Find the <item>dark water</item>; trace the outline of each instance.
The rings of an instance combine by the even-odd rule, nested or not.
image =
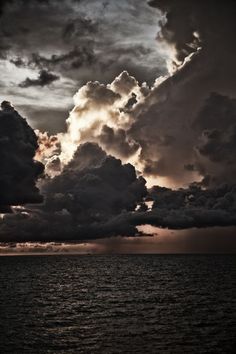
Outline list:
[[[0,353],[32,353],[58,353],[62,354],[91,353],[207,353],[233,353],[235,346],[236,324],[236,265],[234,256],[133,255],[134,256],[46,256],[0,257]]]

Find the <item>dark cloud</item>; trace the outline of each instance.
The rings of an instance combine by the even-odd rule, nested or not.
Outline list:
[[[78,17],[74,20],[70,20],[66,23],[62,33],[62,35],[65,41],[71,41],[73,42],[82,36],[84,36],[92,34],[96,34],[98,31],[98,23],[95,22],[90,18],[76,16]]]
[[[134,154],[139,148],[139,144],[134,141],[129,141],[126,135],[126,133],[124,129],[118,129],[115,131],[111,128],[106,125],[104,125],[102,129],[101,133],[99,137],[99,140],[105,148],[106,150],[110,149],[114,151],[117,151],[121,157],[126,158]]]
[[[42,202],[42,198],[39,193],[39,191],[35,184],[37,179],[43,171],[43,165],[33,159],[36,151],[38,147],[37,138],[34,132],[23,118],[9,105],[4,105],[3,109],[0,113],[0,159],[1,163],[0,176],[0,208],[1,212],[7,211],[8,205],[19,205],[29,203],[38,203]]]
[[[161,83],[157,82],[145,99],[134,107],[133,113],[135,121],[128,134],[141,146],[141,157],[146,173],[155,176],[160,176],[168,178],[169,183],[176,186],[185,185],[193,181],[209,175],[220,183],[226,179],[230,184],[234,173],[226,155],[232,147],[234,126],[236,122],[235,113],[235,84],[233,79],[236,75],[235,67],[236,53],[234,42],[234,34],[236,30],[235,13],[236,7],[233,1],[224,2],[206,1],[168,1],[156,0],[149,3],[164,12],[167,19],[161,23],[161,29],[158,35],[158,40],[166,43],[171,48],[175,47],[176,53],[172,55],[172,59],[175,63],[175,72]],[[207,152],[210,143],[212,148],[213,141],[201,142],[205,131],[221,131],[221,136],[218,140],[219,146],[214,150],[215,154],[219,154],[219,161],[212,160],[213,154]],[[174,138],[167,144],[159,144],[166,135]],[[186,164],[196,166],[191,171],[185,168]],[[231,155],[231,161],[235,159],[234,151]],[[224,175],[220,172],[224,170]]]
[[[133,92],[131,97],[127,102],[123,110],[125,112],[129,112],[129,110],[133,108],[134,105],[138,102],[137,99],[137,95],[134,93]]]
[[[92,38],[96,31],[95,29],[96,25],[91,19],[86,16],[83,10],[78,11],[79,1],[61,1],[59,7],[57,1],[38,1],[12,1],[3,8],[2,17],[0,27],[0,36],[2,45],[10,45],[6,52],[6,58],[18,67],[28,67],[45,71],[59,71],[65,75],[68,71],[73,72],[85,63],[88,67],[94,58]],[[14,21],[9,22],[9,18],[14,18]],[[41,21],[36,21],[39,15]]]
[[[71,44],[75,47],[70,50],[58,55],[54,54],[48,57],[35,53],[30,54],[27,59],[23,59],[20,57],[13,57],[9,61],[19,68],[24,68],[29,67],[33,69],[41,69],[56,70],[67,76],[72,77],[76,74],[75,70],[78,69],[85,70],[89,67],[92,71],[94,68],[97,73],[97,78],[101,78],[102,71],[107,77],[103,77],[103,81],[108,82],[113,76],[117,76],[125,69],[127,70],[139,80],[143,82],[145,74],[145,80],[152,82],[157,74],[156,69],[152,68],[139,67],[130,62],[130,57],[135,57],[137,61],[142,61],[146,56],[151,55],[151,49],[140,45],[135,45],[127,47],[109,48],[103,49],[106,53],[106,57],[101,57],[95,49],[95,45],[93,40],[81,40],[78,43],[78,39]],[[88,76],[88,72],[87,76],[82,79],[82,83],[85,83],[95,75]]]
[[[147,224],[161,228],[178,229],[236,226],[236,185],[223,184],[215,188],[203,189],[195,184],[185,189],[173,190],[168,188],[155,186],[149,190],[148,195],[145,186],[145,180],[141,177],[137,178],[134,167],[129,164],[122,165],[120,160],[106,154],[96,143],[86,143],[79,147],[70,163],[66,166],[61,174],[53,179],[46,180],[42,188],[45,198],[45,202],[40,208],[36,208],[5,217],[0,223],[1,234],[4,235],[3,242],[16,242],[16,227],[21,229],[17,233],[17,241],[67,241],[72,240],[77,241],[116,236],[141,236],[143,231],[138,231],[137,226]],[[144,207],[144,199],[154,202],[151,211]],[[35,229],[32,235],[31,229]]]
[[[3,55],[18,67],[27,67],[59,72],[60,76],[73,79],[81,84],[93,79],[108,82],[122,71],[128,69],[141,80],[153,81],[157,74],[166,72],[165,63],[161,57],[156,55],[157,51],[155,44],[155,24],[159,23],[145,2],[136,5],[141,11],[134,10],[133,0],[129,0],[121,7],[112,0],[107,8],[104,3],[93,0],[88,4],[85,2],[61,0],[58,7],[58,1],[19,1],[13,0],[3,5],[0,27],[0,36]],[[147,27],[147,31],[149,43],[143,41],[143,33],[146,29],[145,24],[153,30],[152,37]],[[159,62],[153,67],[153,57]],[[146,12],[153,15],[151,21]],[[9,22],[9,18],[15,20]]]
[[[234,125],[227,130],[222,132],[216,129],[204,131],[201,138],[201,142],[199,144],[196,148],[200,156],[199,161],[195,167],[201,171],[204,176],[203,183],[214,184],[218,184],[224,181],[230,183],[234,183],[235,179],[236,170],[235,166],[236,150],[236,126]]]
[[[46,196],[45,202],[46,208],[57,210],[65,209],[76,217],[80,222],[84,219],[90,222],[97,220],[105,220],[112,215],[117,215],[123,210],[134,210],[138,202],[140,202],[146,193],[145,184],[145,180],[141,178],[137,178],[134,167],[130,164],[122,165],[121,161],[111,156],[107,156],[105,152],[97,144],[87,143],[78,148],[72,160],[64,169],[61,175],[56,177],[44,187]],[[62,197],[62,205],[58,197],[61,193]]]
[[[236,120],[236,100],[221,94],[213,92],[209,96],[205,101],[203,106],[199,112],[193,124],[193,128],[198,130],[200,133],[204,130],[210,130],[215,129],[224,131],[235,124]]]
[[[133,235],[137,232],[136,228],[127,222],[123,224],[120,221],[123,215],[135,210],[137,204],[143,200],[147,193],[145,185],[146,181],[141,177],[137,177],[134,167],[130,164],[122,165],[121,161],[111,156],[108,156],[97,144],[87,143],[80,146],[76,152],[71,162],[66,166],[60,175],[51,180],[46,180],[42,188],[42,192],[45,196],[44,204],[39,208],[19,214],[4,218],[0,225],[1,235],[5,235],[2,241],[6,240],[11,241],[16,238],[20,241],[33,240],[33,239],[44,240],[77,240],[94,238],[107,236],[131,234],[131,229]],[[19,233],[11,232],[21,224]],[[34,233],[30,232],[33,227]]]
[[[77,69],[84,65],[91,65],[95,60],[95,56],[93,48],[89,42],[84,45],[75,47],[68,52],[58,55],[54,54],[49,57],[43,56],[37,53],[33,53],[27,61],[23,61],[21,58],[11,59],[12,63],[19,67],[25,67],[40,68],[42,71],[45,67],[50,70],[55,70],[63,71]]]
[[[162,24],[161,31],[158,38],[162,39],[175,46],[177,53],[177,59],[183,61],[187,55],[197,50],[198,47],[203,45],[204,47],[213,48],[216,43],[218,47],[214,49],[219,53],[221,52],[222,48],[228,47],[228,45],[232,46],[235,32],[235,19],[236,11],[235,2],[232,0],[228,0],[227,2],[210,0],[203,1],[193,0],[152,0],[148,2],[151,6],[156,7],[166,13],[166,21]],[[224,38],[224,43],[219,41]],[[220,54],[224,56],[225,52]]]
[[[125,212],[115,215],[110,215],[109,219],[100,220],[96,219],[94,214],[91,222],[86,218],[82,218],[81,223],[75,220],[73,215],[64,209],[60,211],[48,212],[34,212],[12,215],[10,215],[0,222],[0,226],[1,234],[5,236],[1,240],[5,242],[40,241],[82,241],[100,238],[116,236],[140,236],[144,234],[136,229],[138,225],[152,225],[161,228],[168,228],[174,230],[198,228],[236,226],[235,209],[235,185],[233,191],[231,187],[222,187],[222,190],[211,191],[209,200],[208,199],[209,195],[199,189],[198,194],[192,190],[172,191],[168,189],[161,191],[160,186],[156,198],[158,202],[151,211]],[[65,202],[68,206],[68,200],[61,195],[57,195],[58,199],[62,206]],[[20,224],[21,227],[17,234],[17,239],[14,232]],[[71,195],[71,205],[74,203]],[[34,234],[31,233],[34,228]]]
[[[219,163],[217,162],[231,165],[235,163],[236,149],[236,126],[232,127],[227,133],[222,132],[216,129],[209,131],[204,131],[203,136],[204,141],[203,141],[202,145],[198,146],[198,149],[201,154],[209,158],[212,162]]]
[[[157,227],[173,229],[181,229],[231,226],[236,225],[236,186],[224,184],[214,189],[203,190],[199,186],[193,185],[186,189],[172,190],[168,188],[155,186],[148,193],[147,200],[154,200],[152,211],[142,207],[144,198],[146,194],[145,181],[141,178],[137,178],[134,169],[131,165],[122,165],[120,161],[106,154],[97,144],[88,143],[80,146],[71,162],[65,168],[61,175],[47,182],[43,188],[45,195],[45,203],[41,208],[26,210],[22,213],[7,216],[0,223],[1,234],[5,236],[1,240],[5,242],[24,241],[67,241],[72,240],[77,241],[116,236],[139,236],[143,233],[138,231],[137,226],[149,224]],[[139,210],[135,211],[137,204],[141,206]],[[20,224],[20,229],[17,233],[17,238],[15,232]]]
[[[236,226],[236,185],[230,185],[224,184],[214,189],[204,190],[196,186],[191,186],[186,189],[172,190],[168,188],[160,187],[154,187],[150,190],[149,195],[154,201],[154,203],[151,211],[136,213],[130,216],[130,223],[135,225],[148,224],[155,226],[172,229],[203,228],[217,226]]]
[[[41,70],[39,73],[38,77],[37,79],[33,79],[27,78],[21,83],[20,82],[19,87],[26,88],[33,86],[39,86],[43,87],[50,84],[55,81],[58,80],[59,80],[59,76],[56,75],[46,70]]]
[[[134,167],[109,155],[96,144],[88,143],[79,146],[73,158],[64,168],[61,174],[52,179],[48,178],[40,185],[46,200],[42,206],[28,209],[6,217],[0,221],[0,228],[3,241],[14,241],[17,234],[20,241],[75,240],[93,239],[108,236],[140,236],[137,226],[147,224],[163,228],[181,229],[236,225],[236,190],[234,178],[235,174],[236,139],[235,90],[235,65],[236,53],[234,45],[235,27],[235,6],[233,1],[224,2],[187,0],[154,0],[149,3],[165,13],[166,19],[161,22],[158,38],[168,46],[175,70],[170,77],[157,80],[151,90],[146,86],[138,87],[138,82],[125,71],[109,86],[89,81],[75,96],[75,106],[67,125],[77,116],[83,127],[77,141],[97,140],[107,151],[116,152],[126,158],[140,149],[140,163],[146,175],[166,177],[167,182],[176,186],[192,184],[184,189],[174,190],[155,186],[147,195],[145,180],[137,175]],[[129,69],[142,80],[161,72],[167,74],[157,57],[156,66],[160,65],[160,70],[150,66],[150,58],[154,59],[152,47],[138,41],[125,40],[130,32],[125,9],[118,25],[113,16],[99,20],[93,17],[91,12],[83,18],[70,6],[72,2],[64,2],[56,10],[54,2],[48,2],[45,6],[37,5],[43,19],[40,28],[30,26],[35,19],[35,9],[27,7],[24,29],[16,20],[14,25],[5,26],[2,36],[2,47],[10,45],[13,54],[12,61],[16,66],[53,70],[74,80],[87,81],[89,75],[106,83],[118,70]],[[149,22],[143,19],[140,4],[128,11],[138,28]],[[23,58],[20,54],[33,41],[38,52],[33,55],[27,48]],[[61,170],[59,156],[51,161],[53,168]],[[148,210],[144,202],[144,197],[154,201],[152,210]],[[20,10],[15,2],[10,12],[16,17]],[[88,130],[87,117],[94,118],[94,123]],[[41,86],[40,79],[30,80],[30,84]],[[47,31],[48,43],[39,44]],[[127,126],[122,125],[122,117],[128,120]],[[108,125],[107,111],[113,124]],[[49,22],[53,29],[48,33]],[[94,112],[105,114],[102,118]],[[27,33],[29,27],[35,29]],[[150,6],[148,15],[153,11]],[[120,103],[125,95],[124,104]],[[93,2],[95,7],[100,4]],[[46,143],[51,139],[47,136]],[[175,53],[170,52],[174,47]]]
[[[195,168],[199,170],[202,175],[208,179],[209,183],[214,184],[218,184],[222,182],[234,183],[235,179],[234,178],[236,172],[235,168],[236,150],[236,100],[225,96],[214,93],[212,93],[206,101],[196,118],[193,124],[193,128],[201,133],[196,146],[196,150],[198,153],[198,158],[195,164]]]
[[[10,62],[14,64],[15,66],[19,68],[26,67],[27,67],[28,63],[21,58],[19,57],[14,58],[10,59]]]

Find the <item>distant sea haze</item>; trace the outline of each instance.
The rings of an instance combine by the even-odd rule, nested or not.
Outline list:
[[[199,354],[203,353],[222,354],[235,353],[236,313],[236,266],[235,257],[230,255],[107,255],[51,256],[42,256],[0,257],[0,354],[10,353],[19,354],[50,354],[105,353],[109,354],[122,353]]]

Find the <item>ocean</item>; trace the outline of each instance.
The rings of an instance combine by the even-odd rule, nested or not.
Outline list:
[[[221,353],[225,354],[235,352],[236,316],[236,257],[232,255],[109,255],[45,256],[12,256],[0,257],[0,353],[32,354],[123,353],[163,353],[167,354],[184,353],[193,354],[210,353],[214,354]]]

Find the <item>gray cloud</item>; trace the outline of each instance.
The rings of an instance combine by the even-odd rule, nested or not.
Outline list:
[[[140,202],[146,193],[145,184],[145,180],[141,178],[137,179],[134,167],[130,164],[122,165],[121,161],[110,156],[108,156],[97,144],[87,143],[78,148],[72,160],[64,169],[61,175],[56,177],[44,187],[46,196],[45,203],[45,207],[50,209],[53,205],[54,210],[60,209],[65,209],[81,221],[84,218],[90,222],[94,220],[104,220],[114,214],[118,214],[123,210],[134,210],[138,202]],[[62,200],[62,205],[60,205],[60,199],[54,197],[61,194],[63,195]]]
[[[1,92],[10,101],[17,97],[16,105],[26,105],[26,100],[19,85],[19,79],[31,78],[42,69],[60,77],[60,82],[55,82],[54,90],[48,91],[46,86],[40,86],[41,81],[37,81],[38,86],[33,86],[35,94],[31,95],[29,90],[24,90],[30,105],[35,106],[37,111],[42,108],[37,98],[44,91],[50,101],[55,112],[64,101],[64,107],[68,106],[68,101],[79,87],[89,81],[98,80],[105,83],[111,82],[113,78],[120,74],[123,70],[127,70],[141,81],[153,82],[156,76],[167,72],[165,61],[155,40],[155,34],[158,23],[158,11],[154,11],[146,3],[129,0],[119,3],[114,0],[109,1],[109,5],[93,0],[88,2],[63,0],[59,2],[54,0],[42,1],[18,1],[14,0],[2,3],[0,30],[0,65],[6,72],[1,81]],[[48,130],[51,124],[50,120],[37,125],[44,130]],[[24,84],[31,85],[31,81],[27,80]],[[11,92],[13,97],[8,93]]]
[[[187,1],[189,0],[152,0],[148,2],[152,7],[157,7],[165,13],[166,13],[166,21],[162,23],[161,30],[159,34],[159,38],[165,40],[170,44],[175,46],[177,53],[177,59],[183,61],[187,55],[196,51],[199,46],[203,46],[208,49],[213,49],[216,43],[218,45],[214,50],[221,56],[225,56],[221,49],[232,45],[235,31],[235,18],[236,10],[234,1],[230,0],[226,3],[221,1],[216,2],[213,0],[209,0],[202,2],[195,0]],[[222,24],[221,28],[219,28],[219,24]],[[224,38],[224,42],[219,41]]]
[[[39,73],[38,77],[37,79],[33,79],[27,78],[22,82],[19,85],[19,87],[23,88],[27,88],[33,86],[39,86],[43,87],[50,84],[55,81],[59,79],[59,76],[56,75],[47,71],[48,70],[41,70]]]
[[[93,48],[89,42],[79,47],[77,46],[68,52],[58,55],[53,54],[48,58],[41,55],[37,53],[33,53],[27,62],[25,62],[18,58],[11,60],[16,66],[20,67],[24,67],[28,66],[34,68],[47,68],[53,70],[58,69],[56,70],[63,71],[77,69],[84,65],[91,65],[95,60],[95,56]]]
[[[71,107],[63,110],[58,108],[56,109],[51,109],[47,107],[45,108],[39,108],[35,106],[22,105],[18,107],[27,117],[30,124],[34,129],[38,129],[43,132],[46,126],[49,134],[57,134],[58,132],[62,132],[66,130],[66,119],[68,115],[69,110]]]
[[[206,150],[209,146],[209,142],[201,142],[205,130],[223,130],[219,143],[217,155],[221,149],[220,156],[225,157],[232,147],[233,132],[235,121],[234,84],[236,51],[234,47],[235,19],[235,8],[233,0],[226,3],[210,1],[203,2],[195,1],[162,1],[157,0],[149,3],[166,13],[166,20],[162,24],[157,38],[176,49],[176,55],[172,57],[176,70],[172,75],[155,86],[143,101],[136,105],[133,111],[135,121],[129,132],[130,136],[141,145],[141,158],[147,175],[166,177],[171,185],[179,186],[185,185],[208,175],[212,175],[211,181],[216,180],[218,184],[225,180],[231,182],[233,174],[232,164],[227,164],[228,157],[224,161],[212,162],[212,155],[208,154]],[[166,136],[173,137],[167,144],[163,143]],[[191,170],[185,168],[186,165],[192,165],[196,167]],[[230,160],[235,159],[233,153]],[[208,13],[212,14],[209,19]],[[220,172],[224,170],[224,175]]]
[[[131,69],[146,75],[145,71],[152,71],[151,58],[156,52],[154,36],[148,40],[153,41],[152,46],[148,43],[143,44],[143,32],[135,30],[142,26],[145,31],[145,25],[150,26],[155,30],[154,24],[159,22],[152,16],[151,22],[146,13],[154,15],[145,3],[135,4],[130,0],[123,4],[124,10],[112,0],[109,4],[109,13],[108,8],[92,0],[88,5],[84,2],[61,0],[59,8],[56,1],[41,1],[23,2],[11,1],[10,5],[2,6],[2,24],[0,28],[0,34],[3,44],[10,45],[11,50],[6,53],[13,56],[10,60],[18,66],[35,65],[43,69],[53,70],[58,69],[65,75],[71,77],[84,77],[84,82],[90,80],[95,76],[97,80],[105,76],[102,68],[106,67],[107,82],[125,68],[132,61]],[[134,40],[127,44],[127,32]],[[159,58],[161,67],[165,70],[165,62]],[[138,24],[127,21],[126,16],[131,21],[136,17]],[[80,68],[84,66],[78,75],[74,69]],[[40,26],[36,19],[40,13]],[[16,21],[9,22],[7,18],[14,18]],[[161,72],[157,64],[156,73]],[[122,16],[117,16],[117,12],[122,12]],[[36,48],[31,53],[29,48]],[[154,79],[147,73],[149,79]],[[43,39],[47,37],[47,44]],[[148,65],[144,60],[148,60]],[[86,69],[90,68],[90,73]]]
[[[8,210],[8,206],[13,205],[19,205],[29,203],[39,203],[43,200],[36,185],[37,178],[43,173],[43,165],[33,159],[37,148],[38,149],[37,138],[34,132],[27,123],[14,109],[8,105],[5,105],[0,113],[0,160],[1,164],[0,175],[0,211],[3,212]]]
[[[142,232],[137,230],[137,226],[147,224],[158,227],[178,230],[182,229],[230,226],[236,226],[236,185],[223,184],[215,188],[203,189],[196,184],[185,189],[173,190],[168,188],[155,186],[149,190],[148,195],[145,186],[145,180],[141,177],[137,178],[134,167],[130,164],[122,165],[120,160],[107,155],[96,143],[86,143],[79,147],[70,163],[66,166],[61,174],[53,179],[47,179],[43,182],[42,191],[45,196],[44,204],[40,207],[28,209],[14,215],[7,216],[0,222],[1,240],[5,242],[42,241],[78,241],[117,236],[142,236]],[[154,202],[151,210],[142,207],[145,199]],[[17,234],[13,231],[20,226],[20,230]],[[32,235],[31,229],[35,229]],[[135,208],[140,205],[139,210]]]
[[[151,211],[136,213],[129,216],[129,223],[136,225],[149,224],[155,226],[172,229],[203,228],[217,226],[236,226],[236,186],[224,184],[214,189],[204,190],[194,185],[186,189],[173,190],[162,187],[154,187],[150,190],[149,195],[154,201],[154,203]]]
[[[126,135],[126,131],[123,129],[118,129],[115,131],[110,127],[106,125],[104,125],[102,129],[101,133],[99,137],[99,140],[105,148],[106,149],[111,149],[111,150],[119,152],[120,156],[124,158],[126,158],[133,155],[139,148],[139,144],[134,141],[128,139]]]
[[[2,241],[15,241],[16,229],[21,225],[19,240],[79,240],[121,235],[135,236],[142,234],[137,230],[138,225],[148,224],[164,228],[181,229],[236,225],[236,197],[234,180],[235,170],[235,61],[236,54],[233,46],[235,30],[235,9],[231,0],[226,5],[222,2],[216,3],[210,0],[203,3],[195,0],[168,1],[154,0],[150,4],[166,13],[166,20],[161,23],[159,40],[175,48],[177,52],[173,56],[174,73],[160,83],[156,82],[152,88],[143,87],[138,89],[146,92],[142,97],[132,96],[133,87],[137,87],[137,81],[125,72],[118,77],[112,87],[89,81],[80,93],[83,103],[76,106],[73,113],[89,112],[90,108],[112,107],[119,101],[123,93],[127,96],[127,102],[110,115],[126,113],[130,119],[128,128],[115,129],[102,122],[98,140],[106,149],[110,148],[124,157],[140,150],[139,160],[146,175],[166,177],[168,183],[176,186],[192,184],[184,189],[175,190],[158,187],[152,189],[147,197],[144,178],[136,176],[135,168],[129,164],[122,165],[121,161],[109,155],[96,144],[89,143],[79,146],[72,160],[64,168],[61,174],[53,179],[46,178],[41,187],[46,199],[41,207],[33,208],[5,217],[0,223]],[[81,14],[75,13],[75,8],[63,2],[60,9],[55,9],[53,2],[37,5],[43,16],[45,27],[26,32],[34,17],[35,10],[27,6],[26,27],[18,31],[6,26],[2,43],[7,46],[11,37],[12,62],[18,67],[28,67],[52,70],[56,67],[60,74],[86,82],[89,75],[106,83],[124,67],[143,80],[148,79],[158,73],[166,73],[162,60],[156,59],[156,67],[150,64],[156,52],[142,40],[142,46],[136,37],[128,37],[130,30],[127,17],[135,19],[133,30],[147,26],[147,16],[153,11],[151,7],[141,17],[143,5],[134,6],[135,2],[128,1],[129,12],[124,10],[119,23],[115,22],[111,12],[107,19],[105,13],[100,21],[92,15],[92,8],[83,9],[87,15],[85,19],[84,32],[79,31]],[[49,23],[53,26],[44,49],[40,41]],[[154,200],[153,210],[145,210],[144,197]],[[30,41],[36,43],[37,53],[33,55],[27,48]],[[11,13],[15,16],[20,10],[15,2]],[[85,142],[89,138],[82,129],[80,138]],[[4,14],[11,10],[4,9],[2,17],[4,23]],[[25,45],[22,32],[29,42]],[[19,57],[19,47],[25,54]],[[113,10],[119,5],[112,2]],[[63,31],[57,32],[59,23]],[[93,2],[94,9],[100,4]],[[84,47],[84,41],[88,41],[88,46]],[[157,11],[156,19],[161,18]],[[58,167],[57,158],[54,165]],[[136,38],[135,44],[131,43]]]
[[[99,237],[131,234],[135,234],[137,231],[135,227],[128,223],[120,224],[118,214],[122,219],[122,215],[135,210],[138,203],[141,202],[147,193],[145,185],[146,181],[141,177],[137,177],[134,167],[130,164],[122,165],[121,161],[111,156],[107,156],[105,152],[96,144],[87,143],[79,147],[72,160],[64,169],[60,175],[51,180],[45,180],[42,187],[42,192],[45,196],[44,204],[39,208],[35,209],[11,216],[6,216],[0,224],[1,235],[2,235],[1,241],[12,241],[16,238],[20,241],[31,241],[37,239],[42,241],[51,240],[78,240],[95,238]],[[15,233],[13,230],[21,225],[19,232]],[[33,227],[34,233],[31,232]]]
[[[235,160],[236,152],[235,137],[236,115],[236,100],[228,97],[213,93],[208,98],[193,123],[193,128],[199,132],[200,136],[196,145],[197,157],[194,168],[199,170],[201,174],[205,176],[210,184],[218,184],[222,182],[234,183],[235,169]]]
[[[71,41],[73,42],[82,36],[84,37],[84,36],[92,34],[96,34],[98,31],[98,23],[94,22],[91,18],[85,18],[77,16],[75,20],[68,20],[63,30],[62,35],[65,41]]]

